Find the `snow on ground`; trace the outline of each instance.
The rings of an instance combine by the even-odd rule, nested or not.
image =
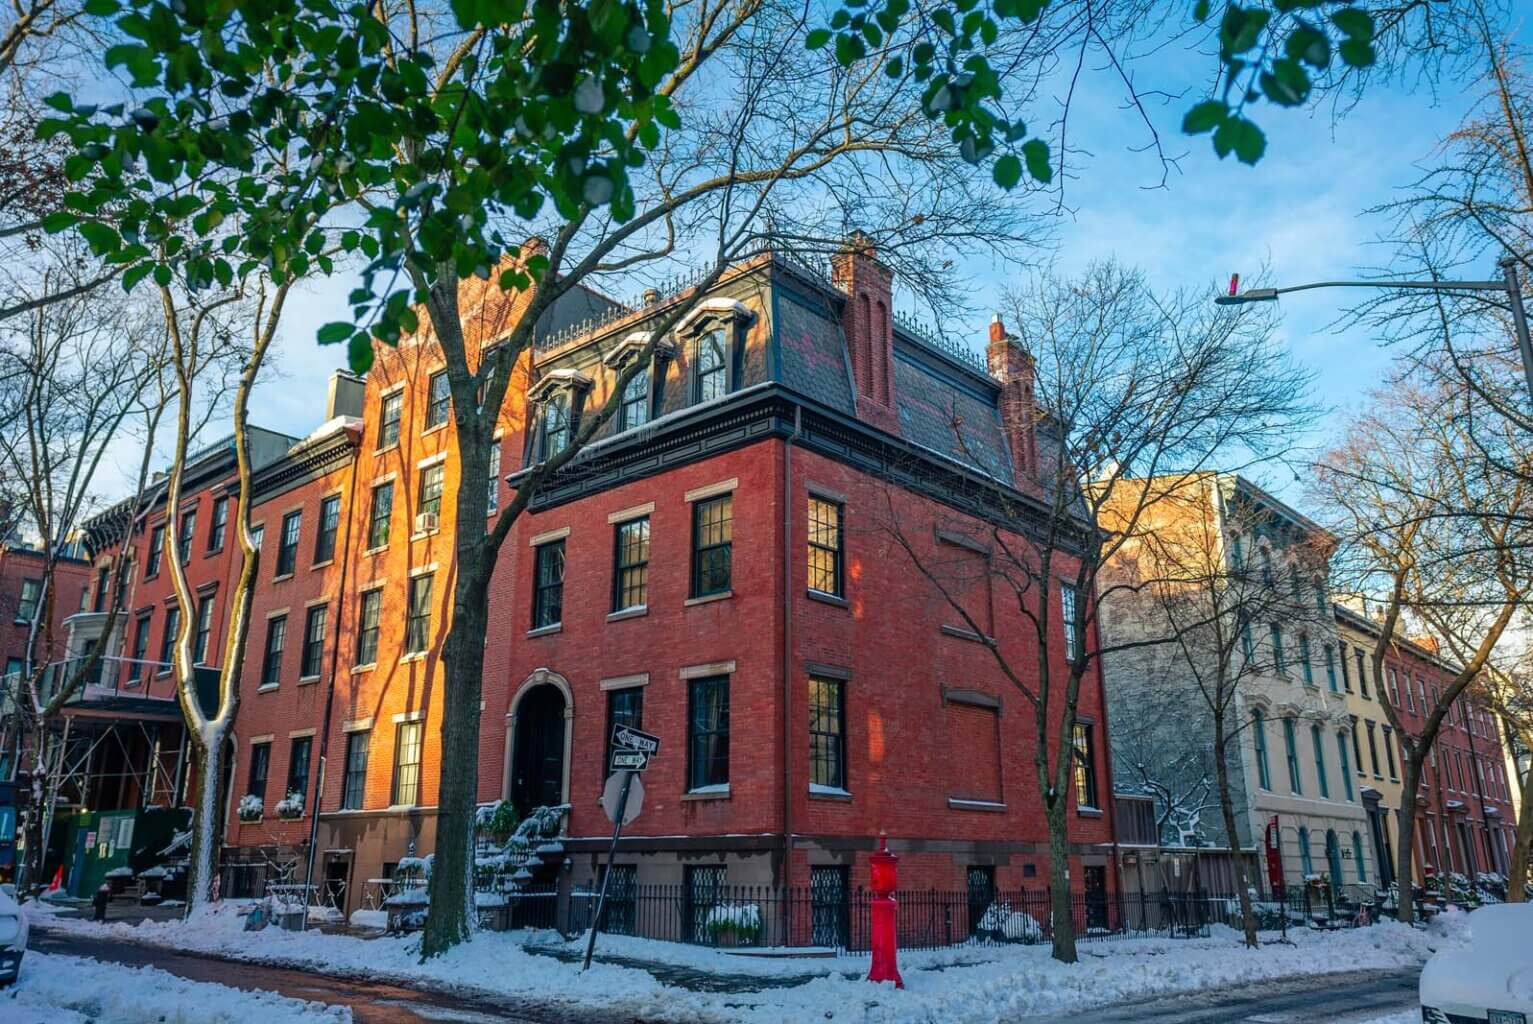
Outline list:
[[[0,1019],[17,1024],[242,1024],[256,1018],[265,1024],[351,1024],[351,1010],[208,983],[192,982],[153,968],[136,968],[89,959],[30,951],[25,955],[19,980],[10,989],[0,990]]]
[[[864,982],[868,959],[851,957],[760,960],[708,949],[610,936],[598,938],[600,952],[727,975],[820,976],[796,986],[735,994],[699,993],[665,985],[641,969],[598,963],[583,977],[578,965],[539,955],[524,946],[530,940],[551,943],[549,933],[484,933],[448,957],[420,964],[416,937],[363,938],[279,931],[244,933],[238,907],[217,908],[186,922],[102,925],[80,920],[51,920],[47,926],[101,936],[442,989],[503,995],[578,1008],[602,1008],[646,1019],[687,1022],[725,1020],[753,1024],[848,1022],[879,1024],[940,1020],[954,1024],[979,1024],[1186,993],[1284,977],[1420,965],[1438,946],[1463,940],[1462,919],[1421,931],[1389,922],[1362,929],[1327,933],[1300,930],[1290,933],[1292,944],[1271,943],[1253,951],[1242,948],[1237,932],[1221,927],[1208,939],[1142,939],[1080,944],[1080,964],[1066,965],[1051,960],[1048,945],[971,948],[901,955],[904,991]]]

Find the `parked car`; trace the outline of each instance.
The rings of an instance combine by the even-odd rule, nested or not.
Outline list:
[[[17,980],[28,937],[28,924],[26,915],[7,887],[0,889],[0,988]]]
[[[1469,917],[1470,940],[1467,945],[1438,951],[1427,963],[1420,977],[1419,990],[1423,1024],[1467,1024],[1482,1021],[1492,1024],[1533,1024],[1533,903],[1490,905],[1474,910]]]

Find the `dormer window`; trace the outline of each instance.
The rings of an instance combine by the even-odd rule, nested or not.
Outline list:
[[[738,300],[719,297],[705,299],[676,325],[675,336],[691,347],[691,399],[694,404],[722,398],[738,388],[741,380],[741,356],[745,347],[746,326],[756,319],[756,313]]]
[[[549,371],[527,391],[529,399],[539,404],[537,438],[534,450],[539,461],[545,461],[557,455],[570,445],[578,428],[584,397],[591,386],[591,378],[574,370],[561,368]]]
[[[630,380],[624,389],[620,412],[619,430],[627,430],[646,424],[649,419],[649,373],[645,370],[638,373]]]
[[[561,391],[550,396],[544,403],[542,415],[542,438],[541,459],[546,460],[556,455],[569,445],[570,437],[570,406],[568,391]]]
[[[628,363],[640,357],[646,349],[650,350],[652,363],[640,368],[624,387],[618,415],[617,430],[624,431],[642,426],[650,421],[660,401],[666,366],[675,353],[675,345],[667,339],[660,339],[651,347],[652,333],[640,331],[627,335],[603,358],[603,362],[617,374],[621,374]]]
[[[724,329],[716,327],[700,335],[695,343],[694,403],[706,402],[726,395],[730,391],[728,376],[729,363],[728,358],[729,345]]]

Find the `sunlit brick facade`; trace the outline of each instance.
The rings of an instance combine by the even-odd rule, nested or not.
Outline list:
[[[998,583],[974,579],[961,597],[979,636],[915,570],[890,530],[893,525],[931,561],[976,558],[973,539],[1039,493],[1029,357],[996,325],[988,368],[895,322],[888,270],[866,249],[847,249],[825,275],[765,254],[733,268],[662,341],[616,417],[581,457],[545,485],[507,537],[492,578],[478,765],[441,765],[442,641],[449,622],[457,466],[451,404],[435,380],[443,361],[428,332],[385,350],[365,380],[333,382],[329,422],[257,471],[251,519],[262,528],[262,558],[244,662],[226,813],[225,892],[253,891],[275,860],[308,861],[350,909],[404,857],[432,851],[441,771],[476,770],[481,802],[509,799],[521,809],[568,802],[565,878],[576,884],[595,876],[609,825],[599,806],[611,724],[630,722],[660,736],[663,748],[644,778],[647,798],[618,853],[640,882],[683,884],[701,867],[730,884],[806,884],[830,872],[846,886],[867,884],[867,857],[882,829],[902,856],[902,883],[918,887],[1045,887],[1048,844],[1033,773],[1031,705],[999,672],[987,643],[996,642],[1014,665],[1033,666],[1027,627]],[[503,507],[525,475],[607,398],[619,370],[643,345],[648,327],[689,294],[650,298],[632,310],[577,289],[543,315],[535,348],[516,368],[500,423],[494,504]],[[1116,888],[1101,682],[1088,672],[1078,709],[1088,737],[1080,805],[1069,815],[1073,886],[1100,893]],[[471,365],[516,323],[517,302],[466,288]],[[146,594],[133,606],[157,608],[165,598]]]

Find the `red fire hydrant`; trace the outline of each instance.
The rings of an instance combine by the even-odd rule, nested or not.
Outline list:
[[[871,963],[868,980],[874,982],[893,981],[897,988],[903,988],[903,981],[897,968],[897,903],[894,897],[897,886],[897,857],[888,851],[886,833],[880,832],[880,847],[871,857],[871,887],[874,895],[870,905],[871,917]]]

